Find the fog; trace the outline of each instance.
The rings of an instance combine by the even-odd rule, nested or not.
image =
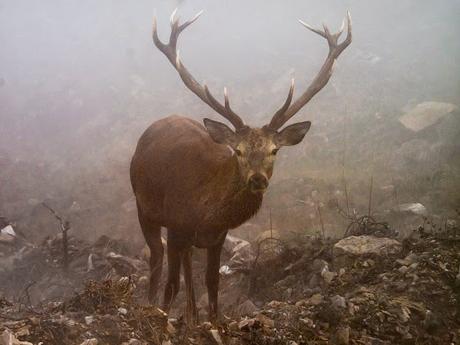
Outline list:
[[[134,201],[129,183],[128,166],[138,138],[151,122],[174,113],[200,120],[205,117],[223,120],[187,89],[167,60],[154,46],[151,39],[152,17],[156,13],[160,38],[166,40],[169,34],[169,16],[176,6],[182,20],[192,18],[201,8],[205,12],[179,39],[181,59],[198,81],[206,81],[216,97],[222,98],[224,85],[228,88],[233,109],[250,125],[260,126],[266,123],[285,99],[291,78],[296,77],[296,95],[307,87],[325,59],[328,50],[325,40],[300,26],[298,18],[318,28],[324,22],[335,32],[349,9],[353,20],[353,42],[340,57],[329,84],[296,116],[294,120],[311,120],[313,125],[305,141],[296,147],[283,149],[264,208],[254,222],[267,227],[268,209],[273,210],[274,224],[313,231],[318,225],[313,211],[298,208],[297,199],[306,200],[317,189],[325,203],[333,193],[343,202],[343,176],[348,182],[351,204],[358,210],[367,206],[369,176],[374,176],[375,212],[384,212],[401,202],[421,202],[433,213],[447,216],[459,205],[459,112],[456,108],[433,125],[416,132],[406,129],[397,119],[420,102],[439,102],[460,105],[460,2],[455,0],[438,2],[424,0],[358,1],[265,1],[259,0],[145,1],[60,1],[2,0],[0,9],[0,214],[15,222],[22,233],[34,240],[56,232],[53,217],[40,204],[45,201],[71,221],[73,234],[91,238],[103,233],[119,236],[139,234]],[[399,192],[388,196],[382,188],[389,185]],[[290,211],[296,221],[285,222]]]

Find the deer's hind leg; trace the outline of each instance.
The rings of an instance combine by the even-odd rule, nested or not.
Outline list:
[[[207,249],[207,261],[206,280],[206,284],[208,292],[209,312],[209,320],[213,323],[218,322],[218,296],[219,278],[220,258],[221,252],[226,235],[226,232],[221,241],[213,246]]]
[[[198,321],[198,313],[196,305],[195,295],[194,291],[192,269],[192,247],[187,247],[189,248],[184,249],[182,261],[184,268],[184,276],[186,292],[186,298],[187,302],[186,307],[186,318],[187,324],[191,325],[195,325]]]
[[[169,228],[168,231],[168,243],[167,247],[168,269],[168,276],[165,288],[164,295],[163,304],[162,309],[168,313],[179,291],[180,285],[180,271],[183,252],[182,248],[176,246],[173,242],[169,240]]]
[[[143,234],[150,250],[150,279],[148,293],[148,298],[150,303],[155,304],[157,303],[157,295],[162,272],[164,250],[161,238],[161,226],[154,222],[144,215],[138,205],[138,215]]]

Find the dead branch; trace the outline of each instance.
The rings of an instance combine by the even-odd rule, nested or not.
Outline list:
[[[70,229],[70,222],[66,220],[62,217],[52,208],[47,204],[44,202],[42,202],[42,205],[49,210],[58,221],[59,221],[62,234],[63,246],[63,269],[66,274],[68,271],[68,265],[69,261],[68,254],[68,237],[67,233]]]

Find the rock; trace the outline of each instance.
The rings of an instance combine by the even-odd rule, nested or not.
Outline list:
[[[419,265],[419,263],[415,262],[413,263],[408,267],[412,270],[415,270]]]
[[[328,264],[325,260],[319,259],[315,259],[311,265],[311,270],[316,273],[321,273],[324,268],[328,266]]]
[[[401,266],[398,270],[401,274],[404,274],[410,269],[406,266]]]
[[[231,269],[228,265],[224,265],[220,267],[219,272],[220,274],[225,276],[226,275],[230,275],[234,273],[235,271]]]
[[[223,342],[217,329],[211,329],[210,332],[212,337],[215,342],[215,344],[219,345],[223,345]]]
[[[258,311],[258,309],[251,300],[248,299],[242,303],[237,307],[237,311],[238,315],[244,316],[248,316],[253,315],[254,312]]]
[[[417,132],[436,123],[444,117],[458,108],[456,105],[450,103],[436,102],[424,102],[418,104],[414,107],[406,112],[399,120],[405,127],[413,131]]]
[[[330,284],[337,275],[337,273],[329,271],[328,267],[326,266],[321,273],[321,276],[324,280],[326,284]]]
[[[15,334],[14,334],[10,331],[7,329],[5,329],[1,335],[0,338],[0,345],[33,345],[32,343],[24,341],[21,341],[16,338]]]
[[[113,252],[109,252],[106,256],[107,260],[117,272],[120,276],[129,276],[136,273],[142,269],[144,263],[139,260],[133,259]]]
[[[412,253],[409,253],[404,259],[400,259],[396,260],[397,263],[401,265],[410,266],[411,264],[416,263],[419,259],[419,258],[416,254]]]
[[[273,308],[277,308],[282,307],[285,303],[285,302],[274,300],[270,302],[267,305],[268,307]]]
[[[250,263],[253,259],[253,255],[251,245],[248,241],[239,238],[231,235],[227,235],[223,246],[224,250],[232,256],[229,262],[229,266],[234,267],[232,266],[238,265],[236,266],[244,265]]]
[[[337,309],[341,309],[341,308],[345,309],[346,307],[346,302],[345,298],[339,295],[336,295],[330,298],[332,305],[333,308]]]
[[[318,305],[322,303],[324,299],[323,295],[322,295],[318,293],[316,294],[315,294],[307,300],[307,303],[311,305]]]
[[[93,271],[94,270],[93,255],[95,254],[89,254],[87,261],[87,272]]]
[[[274,284],[275,287],[280,289],[284,289],[288,287],[293,285],[298,279],[295,275],[289,275],[283,279],[279,281]]]
[[[295,306],[298,307],[304,306],[308,305],[308,300],[304,299],[303,299],[296,301]]]
[[[422,215],[422,216],[427,214],[427,211],[424,205],[420,203],[404,203],[406,204],[401,204],[397,206],[394,210],[394,211],[402,213],[407,213],[417,215]]]
[[[84,318],[86,325],[89,325],[93,323],[94,321],[94,316],[90,315],[91,316],[87,316]]]
[[[149,278],[148,277],[144,275],[145,276],[141,276],[138,280],[137,284],[141,287],[147,287],[149,282]]]
[[[234,321],[233,321],[229,323],[228,327],[230,331],[237,331],[239,329],[238,324],[238,322]]]
[[[2,234],[6,234],[10,235],[14,237],[16,236],[16,233],[11,225],[7,225],[7,226],[0,230],[0,231]]]
[[[167,332],[170,334],[175,334],[176,330],[174,323],[178,324],[176,319],[168,319],[166,327]]]
[[[92,339],[88,339],[81,343],[80,345],[98,345],[98,340],[95,338],[90,338]]]
[[[357,257],[373,255],[376,256],[385,256],[397,254],[402,250],[402,246],[400,242],[394,239],[386,238],[381,238],[373,236],[363,235],[361,236],[351,236],[343,239],[336,243],[333,248],[334,263],[339,266],[343,266],[349,264],[350,259],[356,259]]]
[[[118,310],[119,314],[124,315],[126,315],[128,312],[126,308],[120,308],[122,307],[118,308]]]
[[[368,336],[365,336],[360,339],[360,340],[362,344],[367,345],[390,345],[390,343],[386,341],[384,341],[380,339]]]
[[[252,318],[246,318],[242,320],[238,323],[238,328],[241,330],[248,330],[252,327],[253,327],[256,321]]]
[[[142,342],[141,341],[137,339],[132,338],[128,341],[128,345],[142,345]]]
[[[300,318],[299,321],[311,328],[314,328],[315,326],[314,321],[307,317],[303,317],[305,318]]]
[[[336,330],[335,334],[334,339],[335,337],[335,344],[340,345],[349,345],[350,329],[349,327],[340,327]]]
[[[7,226],[0,230],[0,243],[13,243],[16,239],[16,234],[12,226],[11,225],[7,225]]]
[[[264,326],[270,328],[274,328],[275,323],[274,322],[273,320],[263,314],[260,313],[254,318],[258,321]]]

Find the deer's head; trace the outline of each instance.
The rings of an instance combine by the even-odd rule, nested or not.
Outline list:
[[[241,176],[252,192],[259,193],[264,192],[268,186],[272,174],[277,152],[283,146],[288,146],[300,143],[309,129],[311,124],[310,122],[302,122],[291,125],[280,131],[277,131],[265,126],[261,128],[251,128],[246,126],[235,131],[223,123],[208,119],[204,119],[204,124],[212,139],[218,143],[228,145],[232,150],[237,160]]]
[[[292,80],[290,89],[286,100],[282,106],[274,115],[269,124],[259,128],[252,128],[244,124],[243,120],[231,109],[227,91],[224,87],[224,105],[214,97],[206,86],[199,84],[182,63],[176,48],[179,35],[184,29],[198,19],[202,12],[198,13],[193,19],[180,24],[175,10],[171,16],[171,32],[168,44],[161,43],[157,33],[156,20],[154,20],[153,33],[153,40],[158,49],[165,55],[178,72],[185,85],[203,101],[232,124],[235,130],[220,122],[205,118],[204,124],[210,136],[215,142],[229,146],[233,151],[236,157],[242,179],[253,193],[263,193],[268,186],[269,180],[272,175],[274,163],[278,150],[283,146],[295,145],[301,142],[311,126],[309,121],[295,123],[284,128],[279,129],[302,108],[318,92],[326,85],[331,75],[334,63],[343,50],[350,44],[352,38],[350,13],[347,14],[347,36],[342,43],[337,42],[345,26],[345,19],[338,33],[331,33],[324,24],[324,30],[315,29],[300,20],[302,25],[326,39],[329,46],[329,53],[320,71],[306,91],[302,94],[291,104],[294,91],[294,80]]]

